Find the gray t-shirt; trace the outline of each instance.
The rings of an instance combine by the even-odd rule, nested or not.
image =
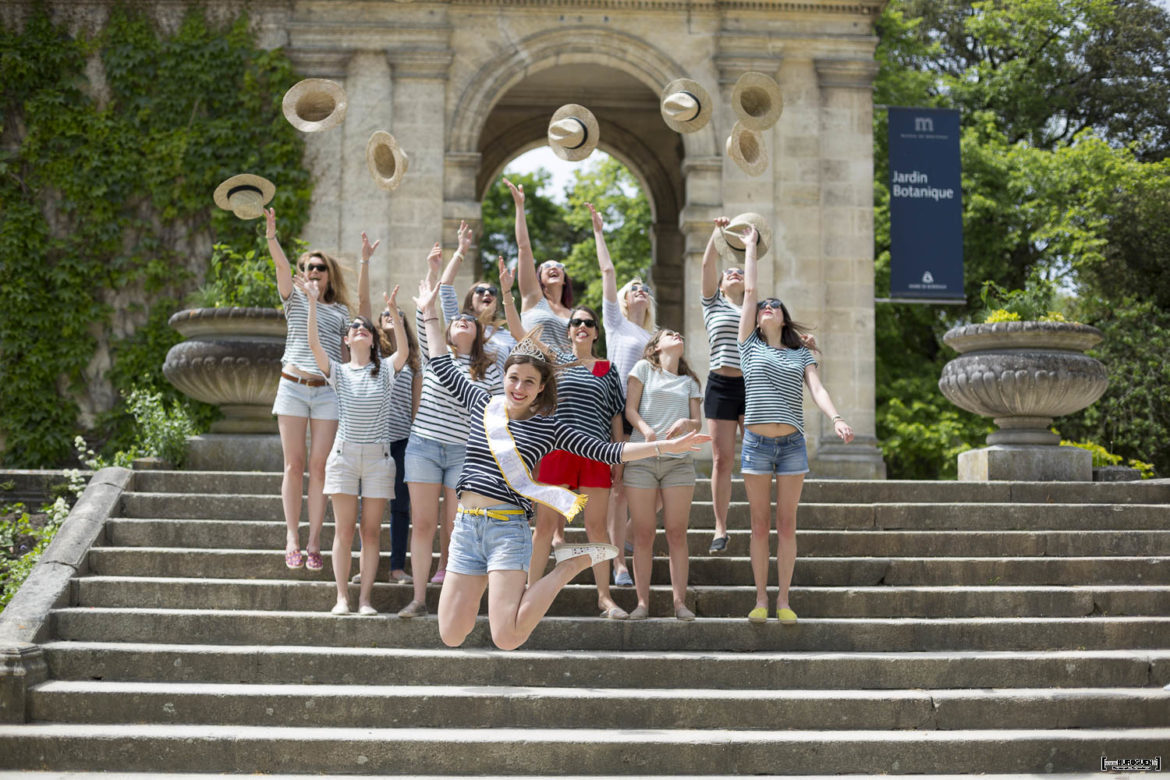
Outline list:
[[[664,369],[657,369],[646,360],[640,360],[635,365],[629,376],[639,380],[643,386],[638,412],[645,421],[654,431],[658,440],[663,440],[670,427],[680,419],[690,419],[690,399],[701,398],[701,389],[698,383],[689,376],[672,374]],[[645,442],[645,438],[636,427],[631,436],[631,442]],[[685,454],[675,454],[670,457],[683,457]]]

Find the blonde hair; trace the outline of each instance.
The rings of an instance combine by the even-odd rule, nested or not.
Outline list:
[[[634,277],[618,290],[618,302],[622,315],[629,321],[629,309],[627,297],[631,287],[635,284],[642,284],[648,286],[640,277]],[[656,329],[656,303],[654,297],[651,293],[645,315],[642,323],[632,323],[647,331],[652,332]]]
[[[321,296],[322,302],[331,304],[338,303],[346,307],[351,316],[355,310],[350,299],[344,274],[337,260],[320,250],[312,250],[302,254],[297,261],[297,271],[305,272],[308,261],[312,258],[318,258],[326,263],[329,275],[328,287]]]

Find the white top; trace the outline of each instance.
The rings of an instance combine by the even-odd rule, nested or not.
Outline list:
[[[393,385],[390,392],[390,403],[388,423],[388,441],[393,442],[408,438],[412,427],[411,413],[413,402],[413,382],[414,374],[412,368],[408,362],[395,376]]]
[[[643,386],[638,413],[654,431],[658,440],[662,441],[670,427],[680,419],[690,419],[690,399],[701,398],[701,387],[691,376],[674,374],[664,369],[654,367],[647,360],[638,360],[629,376],[638,378]],[[636,442],[646,441],[641,432],[636,426],[629,441]],[[673,454],[663,453],[662,457],[682,457],[688,453]]]
[[[734,304],[723,295],[721,291],[717,290],[714,296],[701,298],[704,322],[710,345],[709,369],[724,368],[740,369],[740,360],[738,344],[738,331],[742,308]]]
[[[541,297],[538,303],[521,314],[521,321],[526,331],[530,331],[538,325],[542,325],[543,329],[538,337],[546,345],[555,349],[571,350],[571,345],[567,334],[567,330],[569,318],[562,318],[555,314],[545,298]]]
[[[328,382],[336,391],[338,405],[339,421],[335,440],[358,444],[383,443],[388,441],[390,390],[394,382],[395,373],[389,361],[381,360],[377,375],[373,373],[374,365],[372,361],[359,368],[347,362],[331,361]]]
[[[760,338],[758,331],[753,331],[746,340],[739,345],[741,367],[744,375],[746,398],[745,425],[771,423],[782,423],[792,425],[803,435],[803,385],[806,367],[818,363],[811,351],[803,346],[796,350],[785,347],[772,347]]]
[[[507,329],[490,325],[485,328],[485,347],[488,351],[493,353],[496,364],[502,375],[504,371],[504,364],[517,342]],[[441,284],[439,293],[441,309],[444,317],[448,324],[460,313],[454,287],[446,284]]]
[[[416,316],[419,338],[420,354],[424,357],[425,364],[419,408],[411,430],[411,434],[443,443],[466,445],[469,433],[468,411],[438,378],[430,365],[428,341],[422,315],[419,311]],[[484,376],[478,380],[470,380],[470,356],[453,356],[455,364],[468,380],[492,395],[502,394],[503,390],[502,376],[495,363],[490,364]]]
[[[651,333],[632,323],[622,314],[619,303],[603,300],[603,319],[606,335],[606,349],[607,357],[614,365],[622,379],[622,388],[624,393],[628,385],[628,376],[637,362],[642,359],[645,346],[652,337]]]
[[[282,366],[294,366],[305,373],[320,376],[321,372],[317,364],[308,341],[308,300],[304,293],[294,287],[290,297],[283,299],[287,330],[285,350],[281,358]],[[319,300],[317,307],[317,324],[319,339],[330,361],[342,362],[341,344],[349,323],[349,310],[340,303],[325,303]]]

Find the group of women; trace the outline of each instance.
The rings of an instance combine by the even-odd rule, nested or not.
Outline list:
[[[418,341],[397,302],[397,286],[374,324],[370,305],[368,265],[378,245],[362,235],[356,317],[336,260],[321,252],[307,252],[292,269],[276,238],[275,213],[267,211],[267,233],[289,329],[275,409],[285,457],[282,497],[287,530],[285,565],[323,569],[320,541],[327,495],[332,501],[336,527],[331,559],[337,593],[334,614],[348,613],[353,535],[360,535],[358,613],[377,614],[370,600],[378,563],[381,516],[391,500],[390,580],[413,585],[413,598],[398,617],[425,616],[427,582],[441,583],[437,618],[444,643],[458,646],[472,629],[485,588],[492,638],[500,648],[517,648],[527,639],[560,590],[577,574],[592,565],[602,618],[643,620],[649,616],[652,552],[659,508],[663,513],[675,618],[694,620],[686,601],[689,558],[687,536],[695,477],[692,452],[713,441],[714,554],[728,549],[727,521],[735,435],[743,429],[742,469],[752,514],[750,553],[758,600],[748,616],[754,623],[768,619],[767,581],[774,478],[780,591],[776,609],[780,622],[796,622],[787,597],[796,553],[795,514],[807,463],[802,424],[803,384],[846,442],[853,436],[818,379],[813,351],[779,299],[758,300],[754,227],[744,238],[745,267],[719,270],[716,239],[728,220],[717,219],[703,259],[703,308],[712,353],[706,395],[686,359],[683,334],[657,327],[651,287],[635,278],[619,289],[600,214],[589,204],[603,286],[602,314],[575,304],[565,265],[548,259],[537,266],[527,231],[524,191],[506,180],[516,208],[517,273],[499,259],[498,282],[475,282],[460,304],[452,284],[471,245],[471,230],[461,224],[458,249],[443,269],[441,247],[435,243],[415,301]],[[638,606],[628,614],[611,597],[610,576],[616,585],[635,585]],[[582,515],[588,543],[564,544],[564,520]],[[299,527],[306,462],[308,467],[308,547],[300,551]],[[441,538],[438,568],[431,571],[436,530]],[[518,277],[521,307],[518,313],[511,295]],[[632,539],[632,582],[624,550]],[[604,327],[606,359],[597,354]],[[551,547],[557,564],[545,574]],[[411,572],[405,571],[408,528]],[[703,405],[710,435],[701,433]]]

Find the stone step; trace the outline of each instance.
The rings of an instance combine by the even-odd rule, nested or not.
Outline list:
[[[1099,767],[1101,757],[1151,757],[1162,754],[1170,736],[1170,728],[978,730],[844,730],[582,729],[338,728],[168,724],[48,724],[0,725],[0,752],[9,768],[28,769],[51,765],[58,770],[168,771],[176,767],[196,767],[205,772],[233,772],[245,767],[254,772],[321,772],[377,774],[556,774],[581,767],[597,774],[768,774],[780,767],[792,773],[846,773],[863,766],[866,771],[909,773],[937,772],[940,766],[958,772],[1070,772]]]
[[[1067,617],[1097,615],[1162,615],[1170,601],[1170,586],[968,587],[902,587],[888,586],[853,588],[792,587],[791,604],[805,617],[1017,617],[1028,616]],[[84,577],[74,582],[74,604],[89,607],[148,607],[166,609],[200,609],[212,604],[219,610],[329,611],[335,603],[336,586],[330,581],[251,580],[144,577]],[[742,617],[756,603],[753,586],[690,588],[687,602],[699,617]],[[569,585],[555,600],[548,614],[567,616],[592,616],[598,612],[596,589],[590,585]],[[412,586],[379,582],[373,588],[372,605],[382,613],[396,612],[412,600]],[[651,614],[672,615],[672,598],[669,586],[664,581],[651,588]],[[637,603],[633,588],[614,588],[610,591],[620,606],[631,611]],[[433,610],[437,610],[438,587],[427,597]],[[350,602],[356,605],[358,586],[350,586]],[[486,594],[480,612],[486,615]]]
[[[589,618],[548,617],[539,624],[524,647],[535,650],[560,649],[645,651],[650,652],[684,650],[756,651],[760,650],[898,652],[997,648],[1001,650],[1159,648],[1170,646],[1170,617],[1014,618],[849,618],[808,618],[793,626],[782,626],[774,620],[758,626],[742,618],[709,618],[686,623],[668,617],[643,621],[612,621]],[[66,640],[174,643],[181,639],[202,643],[247,644],[295,644],[317,646],[435,647],[439,640],[435,617],[403,620],[392,616],[337,616],[320,612],[284,612],[70,607],[54,610],[50,618],[55,637]],[[464,643],[464,647],[493,647],[486,617],[481,616]]]
[[[804,527],[796,530],[800,554],[807,557],[872,555],[949,556],[958,550],[969,556],[1013,556],[1170,555],[1170,530],[1089,530],[1067,531],[1037,530],[1007,531],[937,530],[925,531],[897,530],[827,530]],[[286,531],[284,522],[271,521],[112,519],[106,525],[106,541],[113,547],[166,547],[283,550]],[[709,530],[691,529],[687,535],[690,556],[706,555],[713,535]],[[730,530],[726,555],[749,555],[750,530]],[[579,523],[566,527],[566,540],[586,540],[586,535]],[[330,522],[322,530],[322,547],[332,548],[335,527]],[[655,554],[667,554],[666,535],[659,530],[655,540]],[[388,550],[390,544],[389,527],[382,528],[380,548]],[[775,534],[770,535],[774,551]]]
[[[43,646],[53,679],[182,682],[344,684],[367,685],[487,685],[562,686],[570,684],[588,688],[675,688],[682,682],[688,689],[834,689],[1082,687],[1158,688],[1170,682],[1170,649],[1123,650],[891,652],[784,652],[664,651],[656,653],[554,649],[504,652],[480,649],[339,647],[256,645],[147,644],[128,642],[53,641]]]
[[[824,480],[812,478],[805,481],[802,496],[803,501],[818,503],[1011,503],[1093,503],[1116,504],[1135,503],[1170,504],[1170,480],[1152,480],[1122,483],[996,482],[966,482],[887,480]],[[133,490],[138,492],[175,493],[222,493],[279,495],[282,476],[278,473],[163,471],[141,471],[134,474]],[[710,480],[702,475],[695,485],[695,500],[710,501]],[[746,501],[742,479],[736,478],[732,481],[733,500]]]
[[[919,585],[1075,585],[1082,584],[1121,585],[1125,584],[1170,585],[1170,556],[1128,557],[870,557],[804,556],[796,560],[794,584],[810,586]],[[128,572],[140,576],[212,577],[238,579],[332,580],[330,552],[324,551],[325,569],[314,573],[303,568],[291,571],[284,565],[283,552],[218,549],[97,547],[90,550],[87,557],[91,573],[103,576],[118,576]],[[721,555],[690,559],[690,582],[696,585],[745,584],[753,583],[749,558]],[[667,559],[655,558],[652,575],[655,581],[666,582],[669,575]],[[377,578],[384,581],[388,578],[388,554],[381,555]],[[591,569],[579,576],[577,582],[593,582]],[[769,577],[774,583],[776,570],[771,565]],[[437,564],[437,554],[431,564],[431,572]]]
[[[1170,724],[1170,695],[1157,688],[1106,688],[970,690],[786,690],[594,689],[571,687],[408,685],[403,686],[72,681],[49,681],[33,688],[28,720],[83,724],[89,723],[190,724],[331,728],[476,728],[589,729],[603,723],[610,729],[734,729],[748,723],[768,724],[771,729],[851,730],[881,723],[887,728],[933,730],[992,729],[1142,728]]]
[[[942,529],[971,530],[1052,528],[1057,529],[1166,529],[1170,524],[1170,505],[1154,504],[1114,505],[1035,503],[997,504],[921,503],[867,504],[822,503],[804,500],[798,510],[798,525],[803,528],[852,529]],[[284,522],[279,495],[127,493],[123,496],[118,516],[129,518],[203,519]],[[714,528],[714,517],[710,504],[697,501],[692,506],[690,524],[697,528]],[[748,504],[742,500],[729,504],[728,527],[743,529],[750,528]],[[302,524],[307,522],[307,509],[302,508]]]

